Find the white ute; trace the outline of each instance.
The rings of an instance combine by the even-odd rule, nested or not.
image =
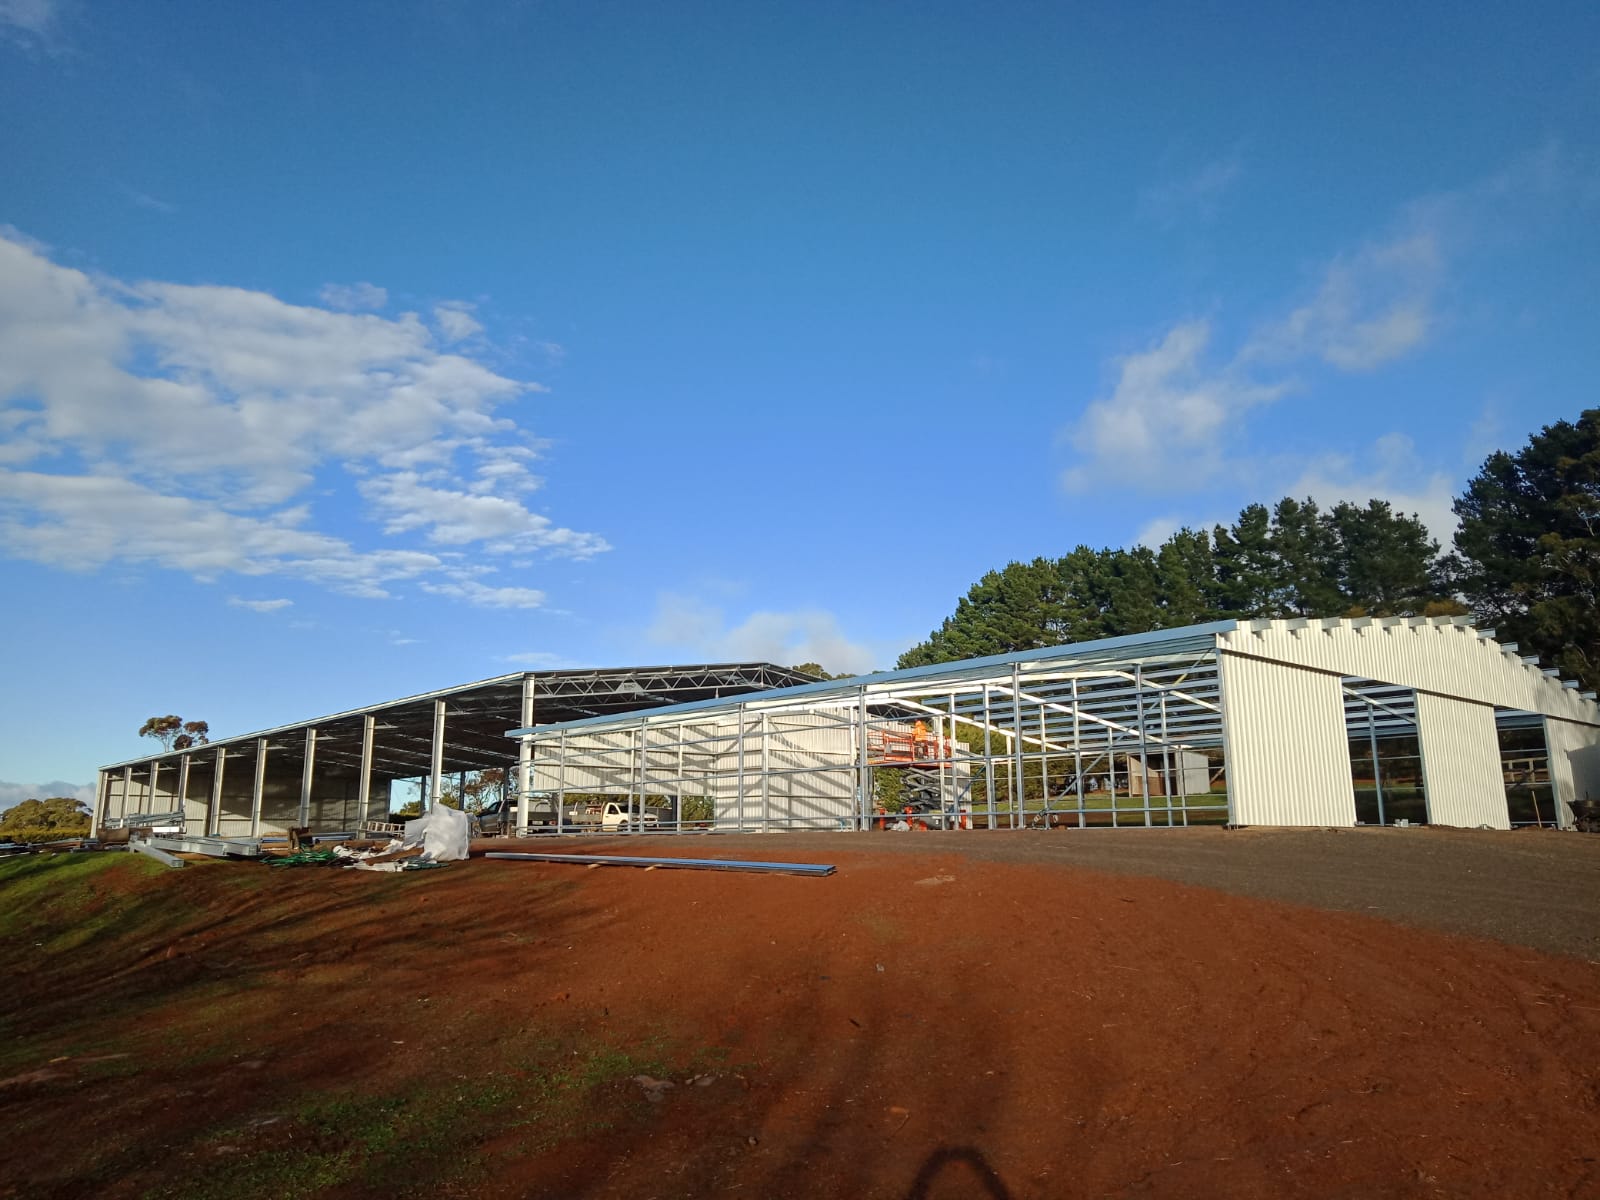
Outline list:
[[[624,804],[612,800],[601,804],[591,804],[575,808],[568,814],[567,821],[574,826],[588,826],[599,825],[606,832],[618,832],[655,830],[659,825],[659,819],[656,814],[647,810],[641,812],[632,810]]]

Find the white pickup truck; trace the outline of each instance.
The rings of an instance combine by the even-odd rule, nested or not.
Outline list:
[[[659,827],[660,820],[657,814],[647,808],[642,812],[635,812],[624,802],[609,801],[602,803],[583,804],[568,808],[563,812],[562,825],[575,829],[599,827],[606,832],[653,831]],[[474,816],[475,836],[488,837],[514,836],[517,803],[514,797],[492,803]],[[557,825],[553,798],[541,794],[534,797],[529,809],[529,827],[536,832],[553,832]]]
[[[575,827],[592,827],[598,825],[606,832],[651,831],[659,827],[659,817],[647,809],[637,812],[624,803],[612,801],[593,803],[576,807],[566,813],[565,823]]]

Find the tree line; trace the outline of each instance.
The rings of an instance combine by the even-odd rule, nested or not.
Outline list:
[[[898,666],[911,667],[1233,618],[1468,615],[1591,688],[1600,683],[1600,410],[1590,408],[1574,422],[1561,421],[1541,429],[1520,451],[1492,453],[1452,506],[1459,522],[1452,549],[1445,552],[1416,515],[1399,513],[1383,500],[1321,507],[1310,499],[1248,505],[1231,525],[1177,530],[1157,548],[1077,548],[1058,558],[1041,557],[988,572],[973,585],[938,629],[900,656]]]

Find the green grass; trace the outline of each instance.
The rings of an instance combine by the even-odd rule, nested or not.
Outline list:
[[[17,949],[56,955],[81,948],[114,930],[126,930],[131,920],[153,929],[173,925],[182,919],[182,912],[173,906],[137,908],[128,905],[122,892],[129,879],[139,880],[166,873],[169,869],[137,854],[74,854],[34,855],[0,864],[0,943],[9,943]]]
[[[487,1174],[492,1164],[481,1154],[485,1143],[522,1131],[518,1152],[539,1151],[574,1133],[603,1132],[643,1111],[643,1097],[601,1098],[635,1075],[675,1075],[698,1067],[673,1069],[665,1045],[658,1040],[639,1047],[600,1045],[566,1057],[551,1044],[507,1070],[446,1081],[424,1080],[397,1095],[308,1098],[272,1124],[248,1121],[206,1131],[198,1140],[179,1177],[143,1193],[146,1200],[293,1200],[358,1182],[364,1189],[394,1196],[435,1194],[442,1184],[467,1185]]]

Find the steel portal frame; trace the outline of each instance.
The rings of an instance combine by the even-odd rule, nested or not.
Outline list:
[[[1159,635],[982,660],[749,695],[729,701],[518,730],[534,791],[545,795],[546,830],[565,833],[583,829],[571,821],[572,802],[598,796],[626,802],[635,830],[651,812],[655,828],[758,832],[788,829],[871,829],[906,815],[882,810],[889,773],[916,770],[939,798],[937,806],[912,818],[970,827],[1181,825],[1229,820],[1220,682],[1213,630],[1200,627]],[[912,761],[890,761],[881,747],[916,736],[930,751]]]
[[[366,817],[376,789],[396,780],[423,780],[431,801],[444,779],[492,767],[504,768],[510,778],[522,773],[517,749],[502,736],[508,725],[590,718],[795,685],[812,677],[770,663],[750,662],[518,672],[211,742],[205,745],[109,764],[98,771],[94,825],[162,807],[183,809],[189,800],[205,806],[188,818],[204,834],[218,834],[225,818],[238,836],[263,832],[262,799],[272,784],[291,790],[295,824],[346,829]],[[335,802],[324,799],[336,783],[346,797]],[[319,820],[316,814],[336,803],[340,809]],[[243,788],[230,787],[234,780],[249,781]],[[200,777],[191,789],[191,773]]]

